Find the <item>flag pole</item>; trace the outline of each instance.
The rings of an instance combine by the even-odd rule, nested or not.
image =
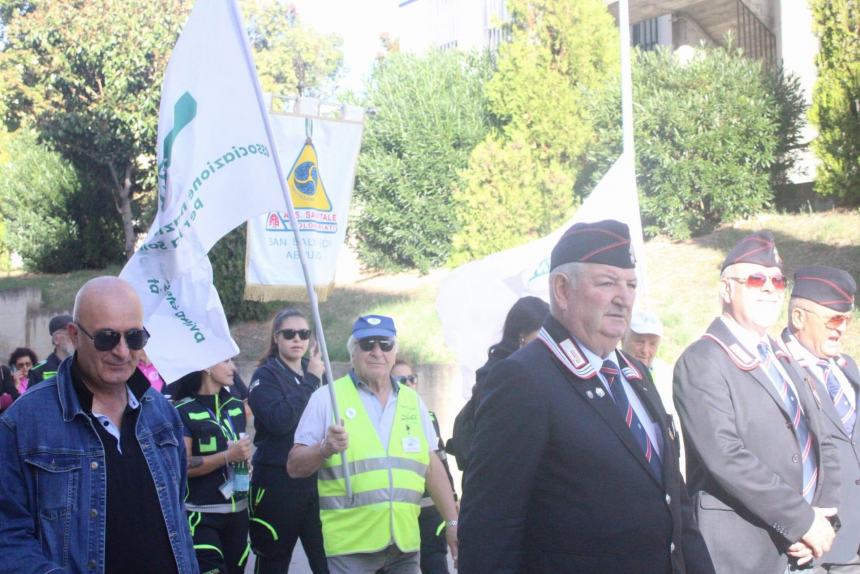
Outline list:
[[[630,158],[635,157],[634,148],[634,137],[632,94],[632,77],[630,41],[630,32],[628,0],[619,0],[619,16],[621,76],[622,106],[622,136],[623,146],[622,153],[628,153]]]
[[[318,341],[325,368],[324,376],[328,387],[332,405],[333,417],[336,424],[340,422],[339,411],[331,378],[333,373],[328,353],[318,306],[318,299],[315,291],[304,251],[301,247],[301,237],[290,193],[282,166],[272,130],[268,111],[259,82],[247,37],[236,0],[228,0],[230,4],[235,26],[242,40],[243,52],[247,64],[250,70],[255,72],[251,74],[254,83],[256,99],[258,103],[279,182],[286,205],[297,248],[306,286]],[[349,472],[346,461],[346,456],[341,454],[341,465],[344,476],[347,496],[352,498],[352,490]]]
[[[621,97],[622,113],[622,156],[629,164],[634,186],[636,182],[635,164],[632,75],[629,12],[629,0],[619,0],[618,6],[620,45]],[[648,308],[648,294],[645,270],[645,262],[644,253],[637,253],[637,303],[641,302],[644,308]],[[641,223],[641,213],[638,200],[638,192],[634,190],[636,212],[635,216],[638,220],[638,231],[640,244],[644,247],[644,240]]]

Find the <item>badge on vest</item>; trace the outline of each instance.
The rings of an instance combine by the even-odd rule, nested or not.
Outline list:
[[[351,419],[353,419],[356,415],[356,411],[355,409],[350,407],[350,408],[345,409],[344,415],[345,413],[346,418]]]
[[[402,439],[402,444],[404,452],[409,453],[416,453],[420,452],[421,442],[417,437],[411,436],[407,436]]]

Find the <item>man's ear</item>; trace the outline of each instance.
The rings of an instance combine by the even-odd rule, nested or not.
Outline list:
[[[550,296],[554,302],[557,309],[562,312],[566,311],[568,306],[567,299],[567,292],[569,285],[569,278],[563,273],[558,273],[551,276],[550,281]]]
[[[729,279],[725,278],[721,278],[719,286],[719,294],[720,300],[723,305],[730,303],[732,298],[732,294],[731,283]]]

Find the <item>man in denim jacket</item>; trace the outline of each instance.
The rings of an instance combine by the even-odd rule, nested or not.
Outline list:
[[[149,335],[143,327],[141,304],[131,285],[115,277],[98,277],[85,284],[75,297],[74,322],[66,327],[77,352],[62,362],[56,377],[37,385],[0,416],[0,557],[0,572],[28,573],[67,572],[96,573],[196,573],[198,569],[183,505],[186,485],[186,465],[181,420],[174,409],[135,367]]]

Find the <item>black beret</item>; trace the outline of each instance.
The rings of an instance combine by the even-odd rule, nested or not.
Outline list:
[[[563,264],[573,262],[596,263],[627,269],[635,268],[635,258],[632,250],[629,229],[626,224],[613,220],[604,220],[599,222],[589,223],[576,223],[568,229],[552,250],[551,259],[551,270]]]
[[[769,231],[760,231],[748,235],[740,240],[727,255],[721,267],[721,271],[731,265],[739,263],[751,263],[767,267],[782,267],[783,263],[776,248],[773,234]]]
[[[844,270],[825,266],[808,266],[797,269],[794,277],[794,285],[791,296],[806,299],[839,312],[847,312],[853,309],[856,284],[852,276]]]
[[[53,317],[49,322],[49,334],[53,335],[57,331],[65,328],[69,324],[73,322],[72,315],[64,314]]]

